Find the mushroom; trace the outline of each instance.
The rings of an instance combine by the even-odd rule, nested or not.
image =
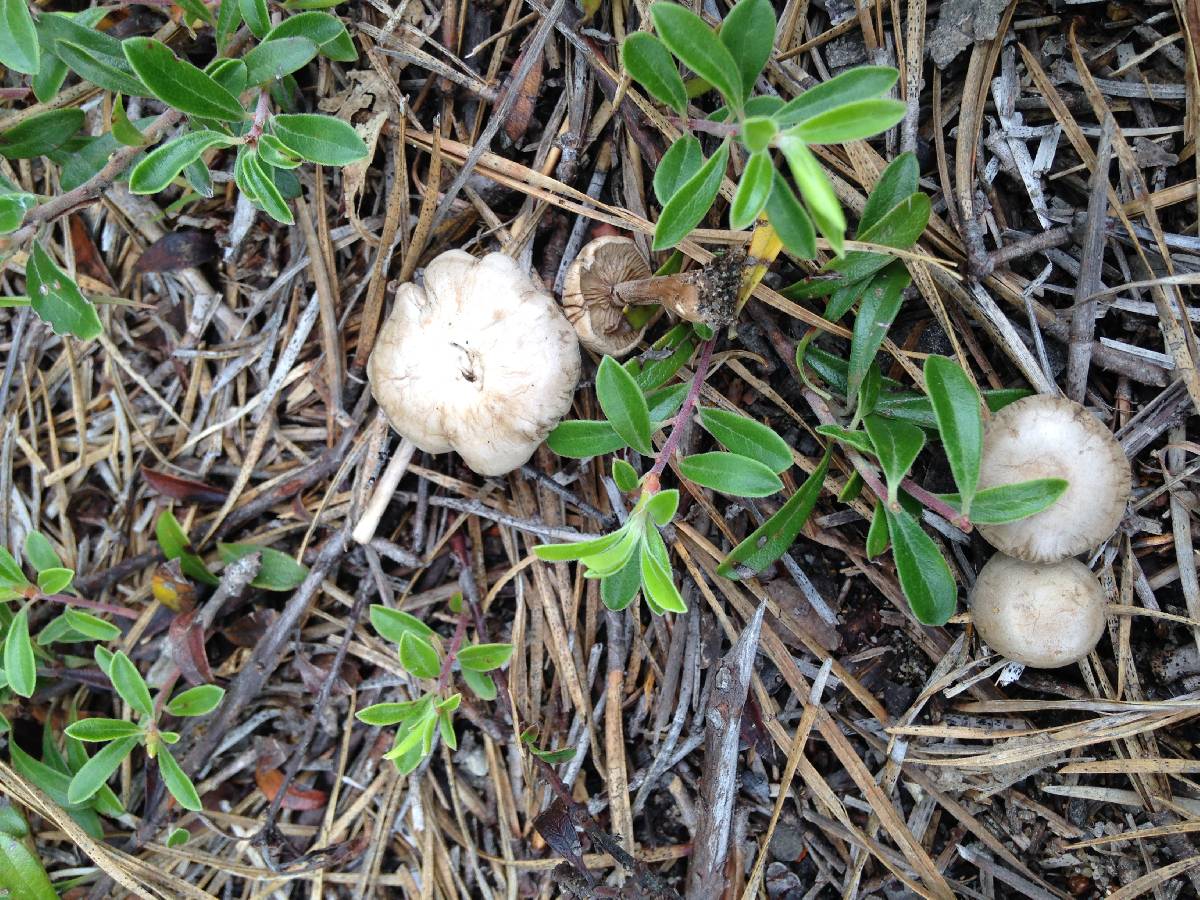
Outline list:
[[[395,430],[417,448],[436,454],[455,449],[470,469],[484,476],[502,475],[524,464],[571,406],[580,370],[578,339],[556,302],[507,256],[496,252],[478,259],[458,249],[438,255],[425,269],[423,286],[410,282],[399,287],[393,312],[382,327],[367,367],[372,393]]]
[[[651,272],[633,240],[622,236],[608,235],[593,240],[585,246],[567,270],[563,285],[563,309],[583,346],[592,351],[617,357],[625,355],[635,348],[645,330],[645,326],[635,329],[623,313],[625,302],[616,296],[614,289],[619,284],[649,277]]]
[[[1132,480],[1131,467],[1118,442],[1100,421],[1079,404],[1063,397],[1036,395],[1017,400],[992,416],[986,427],[978,486],[979,490],[1031,479],[1058,478],[1067,479],[1068,489],[1056,503],[1036,515],[1005,524],[977,526],[982,536],[999,551],[1032,562],[1056,561],[1090,550],[1108,538],[1119,524],[1131,494]]]
[[[1051,563],[1030,563],[997,552],[981,569],[969,595],[972,619],[981,640],[1002,656],[1034,668],[1057,668],[1082,659],[1095,647],[1104,630],[1106,597],[1098,581],[1084,564],[1073,558]]]

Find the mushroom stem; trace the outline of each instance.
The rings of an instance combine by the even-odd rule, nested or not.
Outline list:
[[[368,544],[373,539],[380,520],[391,500],[413,457],[416,447],[414,443],[405,437],[396,449],[375,488],[365,510],[352,532],[352,539],[360,545]]]
[[[634,306],[660,304],[680,317],[687,318],[686,311],[696,309],[697,286],[687,275],[672,275],[670,276],[653,276],[619,283],[613,287],[613,294],[625,304]],[[693,313],[692,320],[696,320]]]

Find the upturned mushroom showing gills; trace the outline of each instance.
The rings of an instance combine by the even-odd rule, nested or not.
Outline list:
[[[625,301],[616,296],[614,289],[618,284],[650,277],[650,270],[633,240],[622,236],[608,235],[590,241],[582,250],[568,269],[563,284],[563,309],[584,347],[597,353],[621,357],[635,348],[645,329],[633,327],[624,314]]]
[[[1088,568],[1075,558],[1053,563],[1029,563],[997,552],[981,570],[970,593],[972,619],[981,640],[997,653],[1016,662],[1035,668],[1057,668],[1082,659],[1096,646],[1104,631],[1106,598],[1100,584]]]
[[[367,367],[372,393],[395,430],[418,448],[435,454],[455,450],[472,470],[484,476],[501,475],[523,465],[570,407],[580,372],[580,355],[577,336],[556,302],[507,256],[496,252],[479,259],[458,249],[438,255],[425,269],[423,286],[409,282],[399,288],[393,310],[382,328]]]
[[[1037,514],[1006,524],[977,526],[982,537],[1003,553],[1032,562],[1057,561],[1093,549],[1109,537],[1120,522],[1131,494],[1132,478],[1130,465],[1118,442],[1099,420],[1080,405],[1063,397],[1039,395],[1020,399],[994,414],[986,426],[978,488],[982,489],[1037,478],[1061,478],[1069,482],[1065,493],[1051,506]]]

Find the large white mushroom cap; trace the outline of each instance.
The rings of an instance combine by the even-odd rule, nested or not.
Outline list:
[[[1036,395],[1016,401],[992,416],[986,427],[978,488],[983,489],[1032,479],[1064,478],[1070,485],[1056,503],[1034,516],[1004,524],[977,526],[981,536],[1000,551],[1027,561],[1055,561],[1093,549],[1111,535],[1121,521],[1131,493],[1132,479],[1130,465],[1118,442],[1099,420],[1080,405],[1063,397]]]
[[[1083,659],[1096,645],[1104,632],[1106,597],[1097,579],[1085,565],[1073,558],[1054,563],[1029,563],[997,552],[981,570],[970,593],[972,619],[981,640],[1002,656],[1035,668],[1056,668]]]
[[[570,408],[580,372],[580,353],[575,332],[552,297],[539,287],[507,256],[496,252],[479,259],[458,249],[438,255],[425,269],[423,285],[408,282],[398,289],[394,309],[382,328],[367,367],[373,395],[398,433],[431,454],[455,450],[471,469],[484,476],[501,475],[523,465]]]

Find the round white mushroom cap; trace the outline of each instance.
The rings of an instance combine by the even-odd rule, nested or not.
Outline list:
[[[1088,551],[1107,539],[1119,525],[1132,491],[1131,467],[1118,442],[1099,420],[1079,404],[1062,397],[1035,395],[1016,401],[993,415],[986,426],[978,490],[1032,479],[1059,478],[1068,480],[1068,488],[1055,504],[1033,516],[1005,524],[977,526],[980,534],[999,551],[1029,561],[1055,561]]]
[[[381,329],[367,368],[373,394],[396,431],[421,449],[435,454],[455,450],[472,470],[486,477],[503,474],[523,465],[570,408],[580,372],[580,353],[575,332],[552,297],[530,279],[511,258],[497,252],[478,259],[458,249],[438,255],[425,269],[423,286],[409,282],[399,288],[393,311]]]
[[[1033,668],[1057,668],[1082,659],[1095,647],[1104,631],[1106,597],[1097,579],[1084,564],[1073,558],[1053,563],[1029,563],[997,552],[981,569],[970,594],[972,619],[981,640],[1000,655]]]

